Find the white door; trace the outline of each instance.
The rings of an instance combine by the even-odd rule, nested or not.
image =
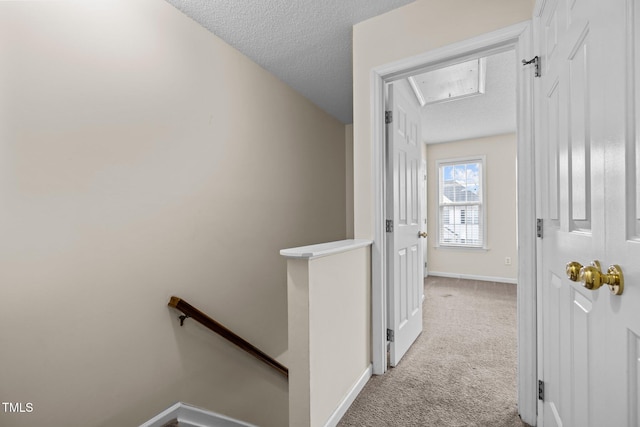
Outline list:
[[[639,77],[638,2],[633,0],[545,0],[536,3],[535,26],[537,49],[540,54],[542,78],[536,79],[538,107],[537,129],[539,214],[543,221],[543,236],[539,243],[539,377],[544,383],[544,399],[539,401],[538,426],[638,426],[640,371],[640,255],[638,139],[636,135]],[[568,280],[566,263],[574,261],[587,266],[592,260],[600,260],[604,274],[610,264],[619,264],[624,275],[625,286],[622,295],[614,295],[606,284],[596,290],[588,290],[582,283]]]
[[[419,235],[421,231],[421,179],[421,147],[419,106],[408,84],[405,80],[389,85],[388,110],[392,111],[392,120],[387,126],[387,218],[390,222],[391,227],[387,233],[388,263],[387,293],[388,303],[388,327],[392,332],[389,355],[391,366],[396,366],[422,330],[423,257],[422,245]]]
[[[427,210],[427,163],[425,159],[423,159],[421,165],[422,163],[422,178],[421,183],[422,183],[420,192],[422,196],[421,208],[422,210],[421,225],[422,223],[422,231],[426,233],[428,228],[427,225],[428,225]],[[425,278],[428,277],[427,247],[428,237],[422,239],[423,260],[424,264],[424,269],[423,274]],[[426,147],[422,144],[422,148],[426,153]],[[424,292],[422,292],[422,299],[424,299]]]

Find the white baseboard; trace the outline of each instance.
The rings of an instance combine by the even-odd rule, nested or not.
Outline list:
[[[432,276],[442,277],[463,279],[476,280],[497,282],[504,283],[517,284],[517,279],[513,278],[497,277],[489,276],[473,275],[442,272],[429,271],[429,275]]]
[[[352,387],[345,397],[331,415],[325,424],[325,427],[335,427],[344,415],[358,395],[362,390],[372,375],[372,365],[369,365]]]
[[[226,427],[256,427],[254,425],[230,418],[222,415],[179,402],[172,406],[143,424],[139,427],[161,427],[171,421],[176,419],[186,425],[196,427],[211,427],[215,426]],[[369,365],[354,384],[347,394],[331,415],[325,424],[325,427],[335,427],[364,387],[372,375],[372,365]]]
[[[178,420],[182,425],[194,427],[256,427],[254,425],[230,418],[223,415],[180,402],[178,402],[148,421],[139,427],[161,427],[173,420]]]

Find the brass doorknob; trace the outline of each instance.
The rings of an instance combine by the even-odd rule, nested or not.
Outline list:
[[[583,267],[580,263],[573,261],[575,262],[571,262],[566,265],[566,272],[567,276],[570,280],[575,282],[580,281],[579,276],[580,271]]]
[[[588,266],[583,266],[577,262],[571,262],[566,265],[566,273],[568,278],[575,282],[582,282],[583,286],[590,290],[598,290],[603,284],[607,284],[614,295],[622,295],[624,288],[624,281],[622,272],[620,266],[616,265],[612,265],[608,268],[607,273],[602,273],[600,262],[595,260]]]
[[[427,236],[427,232],[418,232],[418,237],[426,238]]]

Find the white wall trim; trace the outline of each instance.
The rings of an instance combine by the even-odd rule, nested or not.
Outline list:
[[[384,77],[374,68],[371,73],[371,109],[373,148],[372,153],[373,188],[374,202],[373,210],[374,214],[374,240],[371,253],[372,277],[372,294],[371,298],[372,308],[372,355],[373,373],[377,375],[383,374],[386,370],[387,364],[387,350],[386,331],[387,327],[386,292],[386,244],[384,228],[385,214],[386,173],[384,152],[385,142],[385,125],[383,120],[385,107],[384,84]]]
[[[513,278],[500,277],[488,276],[475,275],[471,274],[461,274],[444,272],[430,271],[428,275],[432,276],[461,279],[485,281],[505,283],[513,284],[517,284],[517,279]]]
[[[369,365],[354,384],[350,390],[331,415],[325,424],[325,427],[335,427],[342,418],[356,398],[362,390],[372,375],[372,365]]]
[[[537,423],[538,388],[537,379],[538,350],[537,331],[537,259],[536,210],[536,191],[534,125],[534,87],[533,67],[526,68],[517,62],[516,69],[517,158],[518,230],[517,238],[518,246],[517,330],[518,344],[518,406],[520,415],[523,421],[533,426]],[[515,44],[517,59],[529,59],[534,56],[532,24],[530,20]]]
[[[372,71],[373,75],[381,78],[386,82],[402,79],[418,72],[438,68],[467,59],[472,59],[487,55],[487,51],[492,53],[512,49],[518,42],[518,38],[530,29],[530,21],[525,21],[473,38],[455,43],[435,49],[407,58],[376,67]]]
[[[374,374],[383,374],[386,370],[386,268],[384,224],[385,214],[384,198],[385,186],[384,149],[385,145],[384,104],[384,93],[385,83],[407,77],[416,71],[440,67],[454,62],[515,48],[517,58],[530,58],[533,54],[531,21],[526,21],[467,40],[429,51],[419,55],[373,68],[370,75],[373,190],[374,238],[372,249],[372,357]],[[517,83],[517,144],[518,166],[517,170],[518,190],[518,296],[518,406],[522,420],[534,426],[537,420],[537,368],[536,277],[535,192],[533,118],[533,73],[518,63],[516,67]]]
[[[173,405],[140,426],[141,427],[161,427],[170,421],[177,419],[177,420],[190,426],[199,427],[258,427],[254,425],[244,422],[210,411],[206,410],[187,404],[180,402]]]

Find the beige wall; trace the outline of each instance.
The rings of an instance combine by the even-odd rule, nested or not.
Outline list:
[[[346,177],[346,230],[347,238],[353,238],[354,234],[354,214],[353,210],[354,202],[354,197],[353,178],[354,174],[353,167],[353,124],[345,125],[345,155]]]
[[[480,2],[476,0],[419,0],[406,6],[363,22],[354,26],[354,48],[353,57],[354,79],[354,214],[355,221],[354,234],[356,238],[373,238],[372,154],[371,123],[370,73],[372,68],[470,38],[520,22],[531,19],[533,0],[488,0]]]
[[[292,362],[290,369],[290,426],[324,427],[333,413],[369,367],[371,362],[370,275],[370,249],[368,246],[310,260],[288,259],[288,292],[290,324],[289,334]]]
[[[99,426],[137,425],[177,401],[184,401],[264,426],[287,426],[288,384],[282,377],[190,320],[180,329],[176,312],[166,306],[171,294],[184,298],[287,365],[287,321],[286,266],[279,249],[345,238],[345,126],[318,109],[291,89],[162,0],[88,2],[0,2],[0,285],[3,308],[0,312],[0,394],[2,401],[33,402],[34,412],[20,415],[0,414],[0,426],[66,425]]]
[[[517,277],[517,260],[516,163],[516,134],[507,134],[483,138],[438,144],[427,145],[428,205],[428,235],[433,236],[428,243],[427,257],[429,273],[503,279],[516,281]],[[438,207],[438,174],[437,161],[441,160],[468,157],[485,156],[485,204],[487,223],[487,250],[455,249],[441,247],[437,249]],[[511,257],[511,265],[505,265],[505,257]]]

